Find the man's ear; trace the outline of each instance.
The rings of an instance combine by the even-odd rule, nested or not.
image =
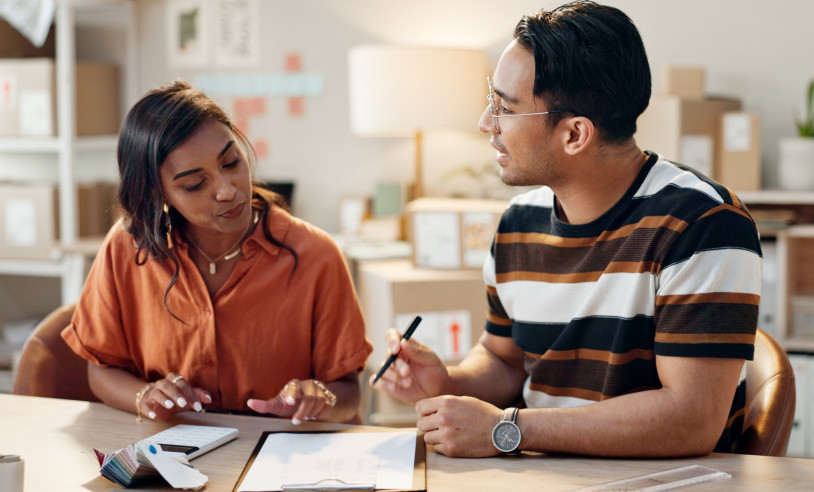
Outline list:
[[[562,129],[564,134],[563,140],[564,150],[568,155],[575,155],[584,151],[593,141],[596,137],[596,129],[591,120],[583,116],[576,116],[562,120],[560,122],[566,126]]]

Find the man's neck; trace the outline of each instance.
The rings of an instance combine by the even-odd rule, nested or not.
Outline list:
[[[633,183],[647,160],[647,155],[636,146],[632,138],[629,144],[614,146],[606,146],[590,155],[584,156],[573,163],[574,176],[570,183],[553,188],[558,203],[557,214],[562,221],[576,225],[589,223],[599,218],[620,200]]]

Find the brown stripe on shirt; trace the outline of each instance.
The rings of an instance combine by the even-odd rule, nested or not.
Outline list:
[[[701,293],[685,295],[665,295],[657,297],[655,303],[657,306],[690,304],[721,303],[744,304],[758,306],[760,301],[760,296],[755,294],[732,292],[713,292],[711,293]]]
[[[572,350],[548,350],[545,355],[541,354],[525,353],[528,357],[539,360],[544,358],[551,361],[577,360],[579,359],[601,361],[613,365],[622,365],[636,359],[652,360],[655,356],[653,350],[641,349],[634,349],[624,353],[615,353],[603,350],[587,349],[576,349]]]
[[[662,343],[700,344],[702,343],[719,344],[754,344],[755,334],[719,333],[673,333],[657,332],[655,336],[655,343]]]

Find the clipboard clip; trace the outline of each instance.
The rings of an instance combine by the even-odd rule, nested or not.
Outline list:
[[[340,479],[333,479],[329,478],[320,480],[314,483],[287,484],[283,484],[282,489],[283,492],[292,491],[297,491],[304,492],[308,491],[315,492],[373,492],[375,489],[375,483],[350,482],[346,482]]]

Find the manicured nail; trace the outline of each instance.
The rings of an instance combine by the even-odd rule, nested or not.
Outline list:
[[[168,399],[164,402],[164,406],[168,409],[170,409],[174,407],[174,403],[169,399]]]
[[[296,404],[296,400],[292,397],[291,396],[287,396],[285,399],[285,402],[290,405],[294,405]]]
[[[200,412],[202,411],[202,407],[201,403],[196,401],[193,405],[193,407],[196,412]]]
[[[291,421],[293,425],[300,425],[301,423],[301,421],[293,417]]]
[[[149,411],[148,416],[150,419],[154,420],[156,417],[156,413],[153,411]]]
[[[185,407],[187,403],[185,399],[186,398],[180,397],[177,399],[177,403],[179,407]]]

